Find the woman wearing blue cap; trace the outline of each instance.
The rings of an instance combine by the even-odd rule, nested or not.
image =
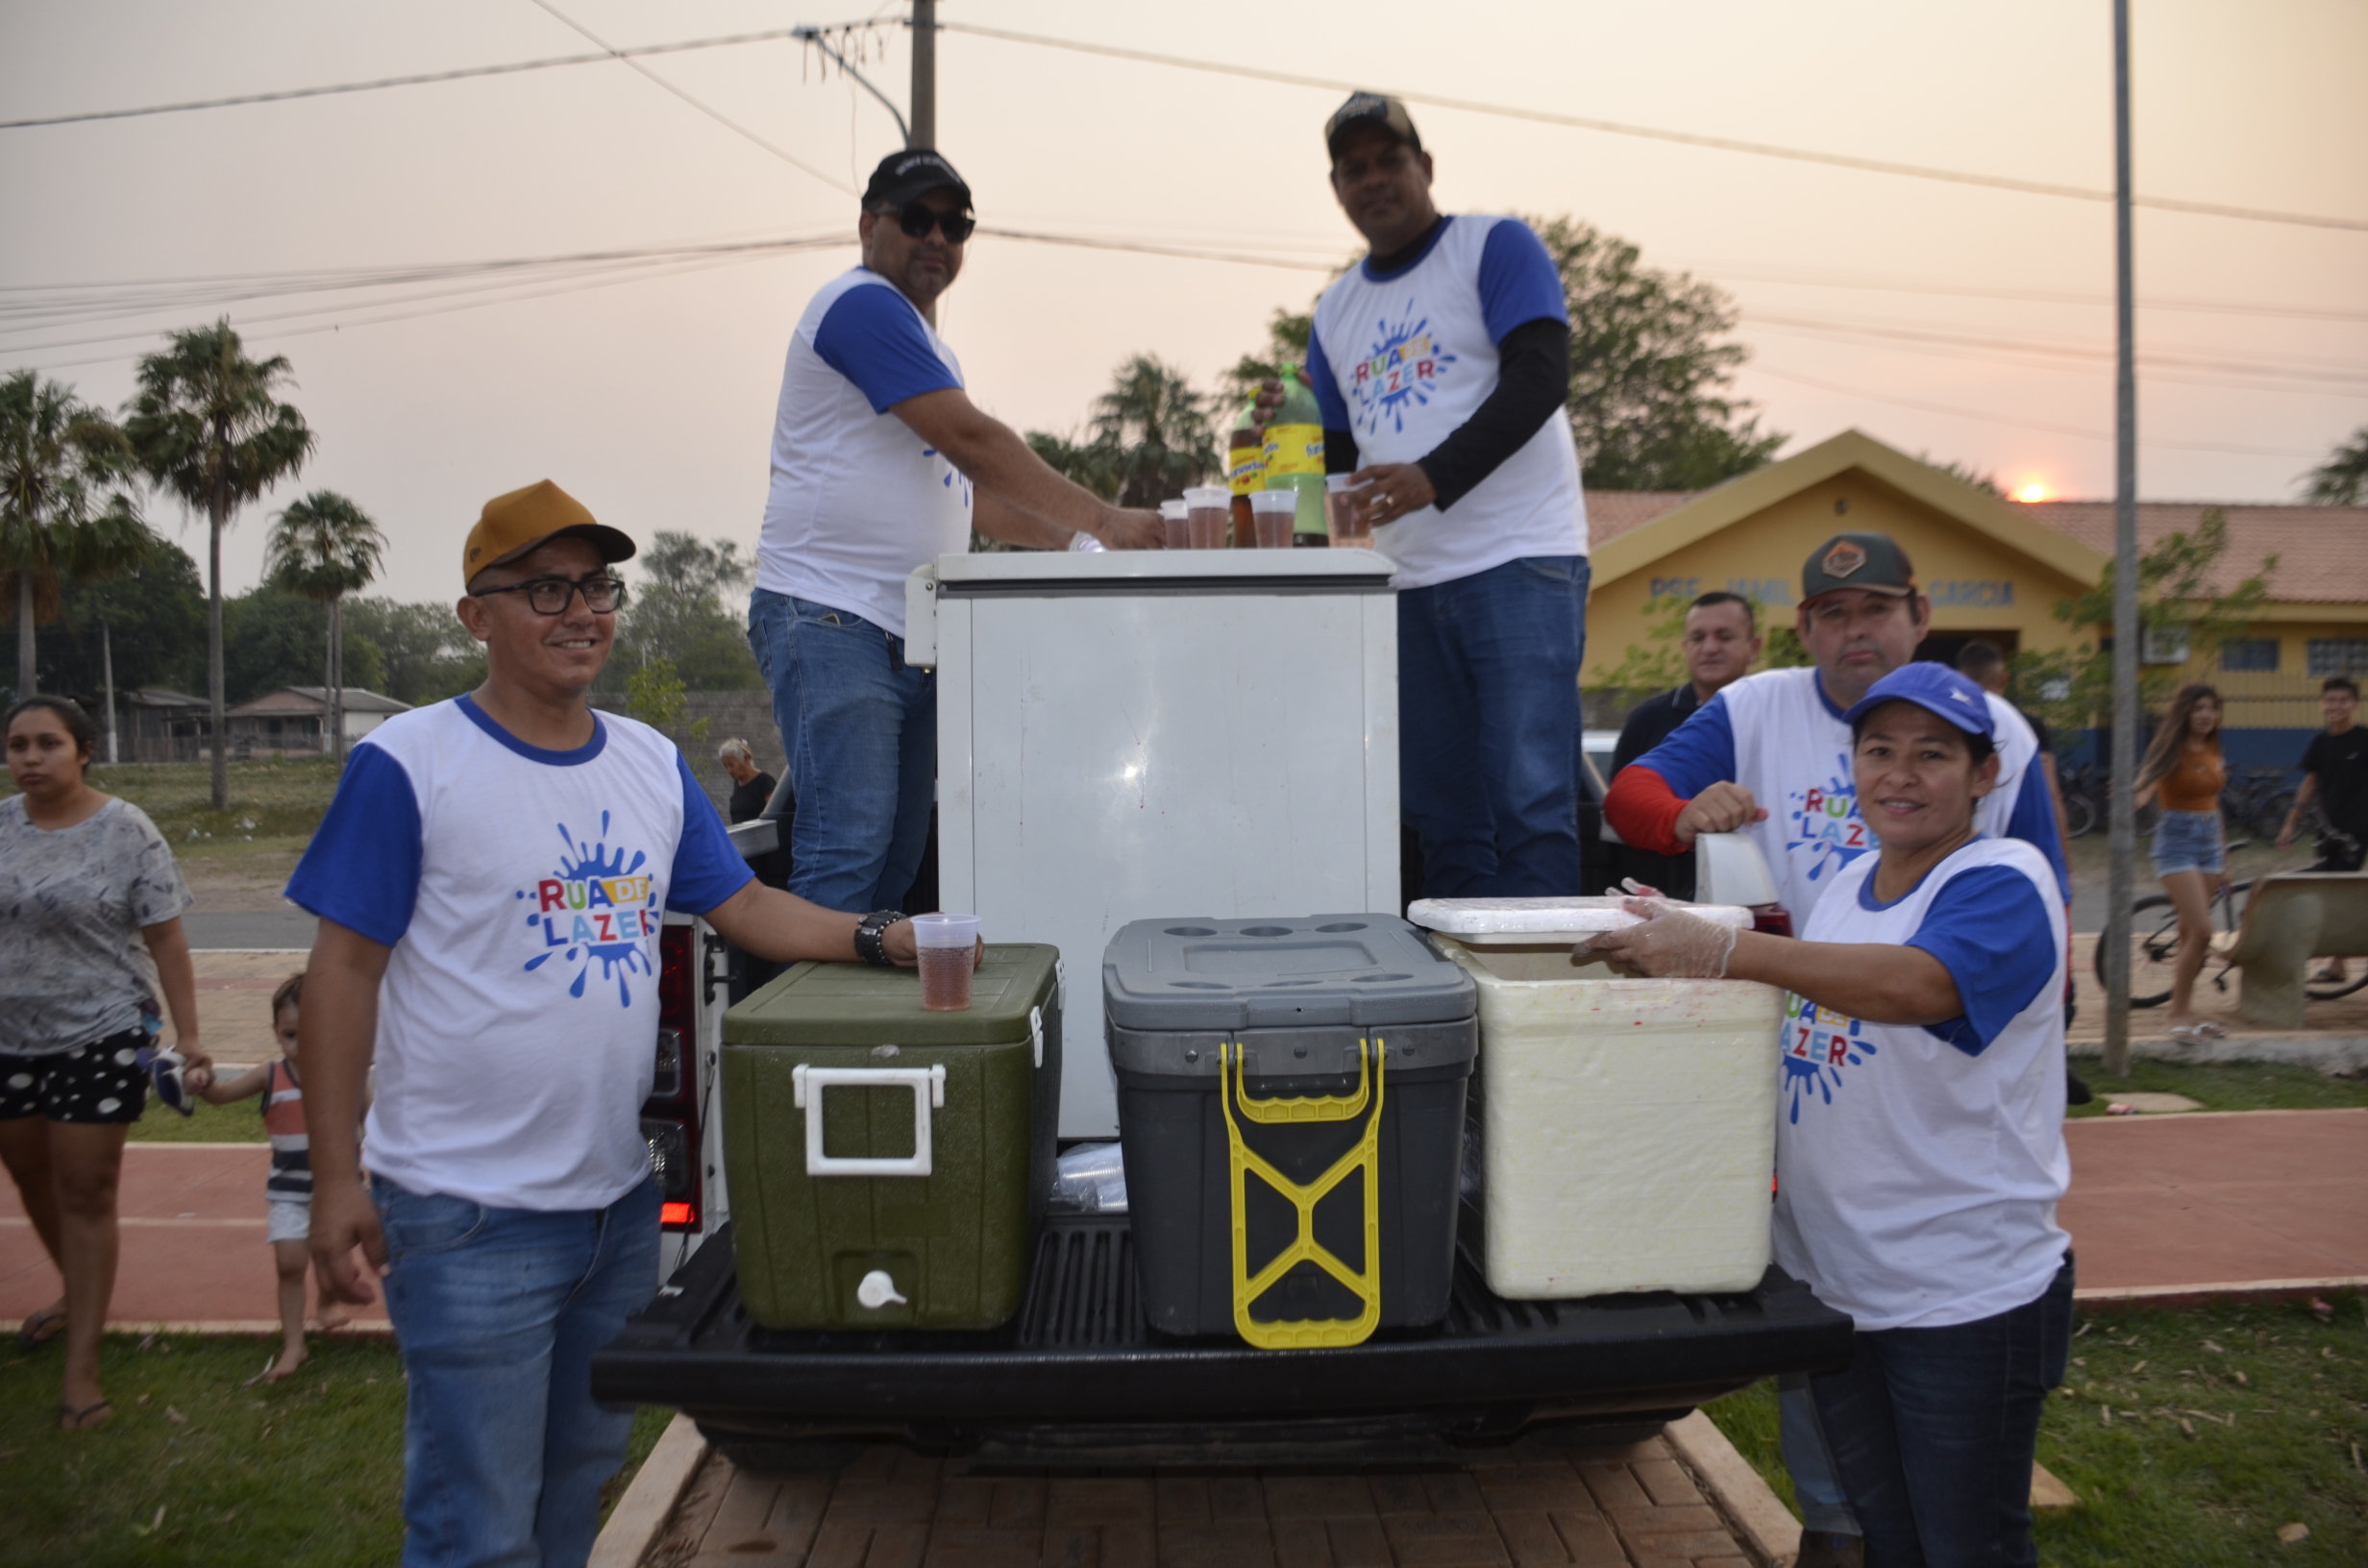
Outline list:
[[[1774,1238],[1777,1261],[1859,1326],[1850,1365],[1812,1379],[1816,1405],[1865,1539],[1865,1564],[2035,1564],[2027,1496],[2042,1403],[2064,1370],[2073,1278],[2068,1237],[2054,1217],[2070,1174],[2063,1136],[2063,911],[2048,863],[2027,843],[1977,836],[1974,807],[1996,784],[1993,718],[1979,687],[1952,669],[1919,662],[1884,676],[1848,711],[1859,808],[1882,848],[1843,869],[1796,940],[1718,927],[1662,901],[1633,900],[1641,924],[1591,940],[1591,952],[1650,975],[1754,979],[1787,989]]]

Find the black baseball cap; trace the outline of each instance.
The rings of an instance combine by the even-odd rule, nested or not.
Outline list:
[[[1362,91],[1351,95],[1333,114],[1325,124],[1326,148],[1336,159],[1338,145],[1344,135],[1366,126],[1379,127],[1397,140],[1418,152],[1422,150],[1419,135],[1403,102],[1394,97]]]
[[[944,188],[953,191],[966,210],[974,207],[972,191],[950,162],[935,150],[915,148],[894,153],[882,159],[874,172],[861,200],[866,210],[883,207],[900,208],[928,191]]]
[[[1917,592],[1909,553],[1888,536],[1869,531],[1838,534],[1815,548],[1805,562],[1802,574],[1802,605],[1826,593],[1850,587],[1902,598]]]

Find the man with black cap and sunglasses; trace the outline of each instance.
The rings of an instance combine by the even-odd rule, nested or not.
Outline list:
[[[906,149],[881,160],[865,190],[858,228],[863,262],[823,286],[793,332],[779,399],[748,636],[773,696],[798,808],[792,832],[790,890],[831,910],[881,912],[910,890],[922,861],[935,782],[935,693],[929,673],[905,666],[903,584],[911,570],[940,555],[967,551],[972,530],[1032,549],[1152,548],[1162,535],[1156,513],[1119,509],[1055,473],[1008,427],[978,409],[967,396],[959,361],[927,319],[936,300],[957,278],[974,226],[972,191],[947,159],[930,149]]]
[[[1397,564],[1402,809],[1419,843],[1426,896],[1567,895],[1581,892],[1575,759],[1589,562],[1579,463],[1567,417],[1569,326],[1561,276],[1538,236],[1517,218],[1440,214],[1430,197],[1433,162],[1401,101],[1360,91],[1334,112],[1325,129],[1334,196],[1369,246],[1369,256],[1327,289],[1316,307],[1306,370],[1323,418],[1326,470],[1366,480],[1376,548]]]

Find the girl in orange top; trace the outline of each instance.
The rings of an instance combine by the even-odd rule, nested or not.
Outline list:
[[[2220,735],[2221,701],[2214,688],[2194,682],[2178,690],[2138,771],[2134,799],[2140,807],[2158,795],[2162,808],[2153,845],[2154,866],[2178,913],[2179,930],[2168,1029],[2174,1039],[2194,1042],[2226,1035],[2219,1023],[2195,1018],[2192,1005],[2194,985],[2208,950],[2211,896],[2229,881],[2219,799],[2227,778]]]

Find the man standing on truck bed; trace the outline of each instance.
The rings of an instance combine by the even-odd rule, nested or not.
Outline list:
[[[1402,812],[1419,840],[1424,896],[1567,895],[1580,892],[1575,758],[1589,565],[1579,464],[1567,417],[1569,324],[1561,276],[1538,236],[1517,218],[1440,214],[1430,197],[1434,163],[1399,100],[1357,92],[1327,122],[1333,192],[1370,252],[1319,300],[1309,345],[1308,377],[1323,418],[1326,470],[1369,480],[1375,547],[1397,564]]]
[[[942,554],[966,552],[972,530],[1032,549],[1068,550],[1084,534],[1109,548],[1152,548],[1162,536],[1156,513],[1118,509],[1055,473],[1011,429],[971,404],[956,357],[925,315],[958,275],[974,224],[971,189],[939,153],[912,148],[882,159],[865,190],[858,226],[863,263],[823,286],[794,331],[780,392],[749,628],[751,647],[771,690],[797,809],[791,839],[791,891],[830,910],[868,911],[906,896],[922,862],[934,795],[936,717],[932,674],[904,664],[904,584],[911,571]]]
[[[770,959],[915,963],[910,923],[879,930],[754,882],[675,746],[645,723],[590,710],[584,699],[610,649],[624,590],[607,568],[635,547],[548,480],[490,501],[466,541],[460,620],[486,649],[487,677],[474,693],[398,716],[357,746],[328,814],[289,884],[287,896],[320,918],[300,1017],[315,1188],[309,1241],[324,1301],[372,1299],[355,1248],[383,1283],[407,1374],[406,1564],[583,1563],[597,1532],[600,1488],[623,1461],[632,1415],[592,1403],[589,1360],[656,1286],[659,1201],[637,1115],[652,1088],[656,1032],[658,935],[668,909],[700,914],[734,943]],[[381,1073],[368,1121],[369,1187],[358,1169],[356,1130],[373,1055]]]
[[[1930,627],[1931,602],[1917,590],[1908,553],[1886,534],[1844,532],[1817,546],[1805,562],[1795,627],[1814,666],[1761,672],[1725,688],[1612,781],[1604,811],[1627,845],[1664,855],[1685,854],[1700,832],[1743,831],[1753,839],[1769,866],[1795,934],[1842,868],[1878,848],[1858,808],[1847,712],[1878,679],[1910,662]],[[2024,839],[2044,854],[2067,903],[2070,884],[2050,796],[2035,762],[2038,744],[2028,723],[2004,698],[1984,694],[1992,715],[1998,768],[1994,789],[1977,804],[1973,826],[1984,837]],[[1832,1539],[1859,1534],[1801,1376],[1780,1382],[1783,1449],[1817,1555],[1806,1543],[1802,1562],[1840,1563],[1855,1547]]]

